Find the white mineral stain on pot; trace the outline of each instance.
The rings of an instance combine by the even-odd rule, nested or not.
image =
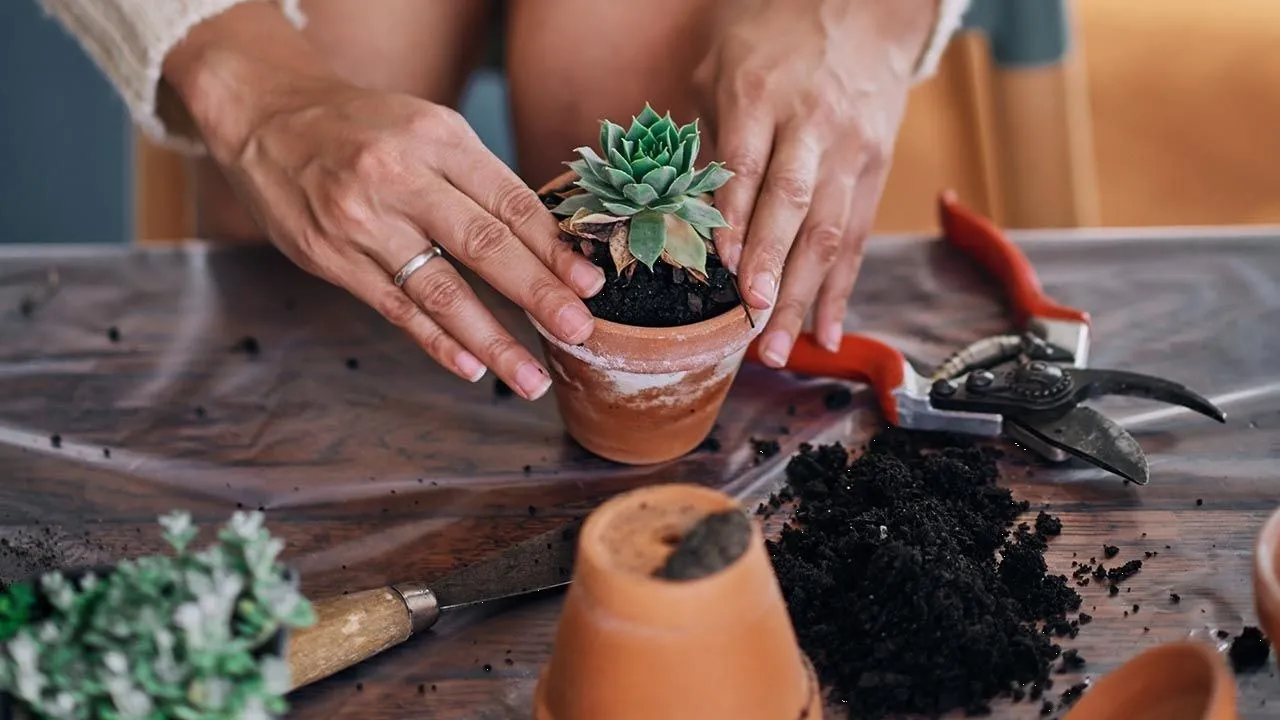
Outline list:
[[[618,370],[606,370],[602,372],[612,384],[612,391],[620,397],[626,397],[644,394],[654,403],[673,404],[686,402],[690,392],[695,392],[703,387],[716,384],[736,371],[746,350],[742,350],[726,357],[717,363],[711,375],[706,377],[699,382],[697,387],[679,387],[692,372],[648,373],[635,373]],[[668,390],[672,392],[655,392],[654,391]]]

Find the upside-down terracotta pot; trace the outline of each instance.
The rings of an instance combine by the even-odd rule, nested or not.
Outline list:
[[[686,532],[707,514],[740,508],[725,494],[697,485],[661,484],[618,495],[599,507],[585,522],[580,533],[574,577],[562,611],[552,656],[540,679],[535,694],[535,720],[709,720],[716,717],[738,720],[821,720],[820,685],[801,651],[757,524],[748,518],[750,537],[743,552],[717,572],[692,579],[671,580],[654,576]]]
[[[580,346],[567,345],[553,336],[530,315],[529,319],[541,337],[560,414],[570,435],[587,450],[615,462],[640,465],[669,461],[692,451],[709,435],[749,345],[767,322],[770,312],[753,310],[750,318],[740,305],[720,315],[691,325],[661,328],[631,326],[596,318],[592,335]],[[573,182],[577,176],[569,171],[537,190],[540,195]]]
[[[1204,642],[1180,641],[1161,645],[1141,653],[1095,683],[1066,715],[1066,720],[1237,720],[1235,676],[1214,646]]]
[[[1276,509],[1264,525],[1255,545],[1253,579],[1256,611],[1264,632],[1273,643],[1276,638],[1280,638],[1280,509]]]

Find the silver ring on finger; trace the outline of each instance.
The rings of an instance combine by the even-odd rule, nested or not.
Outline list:
[[[438,245],[431,245],[428,249],[416,255],[403,265],[393,278],[394,284],[398,287],[402,287],[409,277],[428,263],[441,255],[441,251]]]

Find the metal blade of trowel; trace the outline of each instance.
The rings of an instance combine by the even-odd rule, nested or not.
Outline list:
[[[337,673],[382,652],[435,625],[443,614],[462,607],[538,593],[568,585],[571,579],[578,531],[584,520],[576,519],[551,531],[529,538],[491,557],[459,569],[431,582],[409,582],[352,593],[314,602],[318,622],[294,632],[289,639],[289,662],[295,689]]]

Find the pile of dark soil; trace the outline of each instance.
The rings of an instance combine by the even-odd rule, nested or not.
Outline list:
[[[1043,514],[1032,527],[1014,522],[1029,506],[996,485],[998,451],[979,447],[967,439],[890,429],[880,434],[853,460],[839,444],[815,448],[805,444],[787,466],[787,486],[768,503],[774,507],[796,497],[795,515],[768,547],[800,641],[835,700],[848,708],[850,717],[873,718],[903,714],[935,716],[956,710],[982,714],[996,697],[1038,700],[1052,687],[1051,664],[1062,653],[1053,636],[1075,635],[1081,622],[1066,615],[1079,609],[1080,599],[1064,575],[1050,575],[1043,557],[1049,537],[1062,531],[1059,520]],[[1084,661],[1075,653],[1065,665],[1078,668]]]
[[[584,254],[605,272],[606,282],[603,289],[595,296],[584,301],[591,313],[597,318],[628,325],[646,327],[673,327],[695,323],[718,316],[741,304],[735,277],[721,263],[717,255],[708,255],[707,262],[708,282],[704,284],[695,280],[683,271],[661,262],[655,263],[653,271],[643,266],[637,267],[629,279],[620,279],[606,245],[602,243],[592,243],[593,253],[585,254],[578,239],[563,233],[561,239],[571,244],[575,251]],[[552,194],[540,196],[547,208],[553,207],[561,201]]]

